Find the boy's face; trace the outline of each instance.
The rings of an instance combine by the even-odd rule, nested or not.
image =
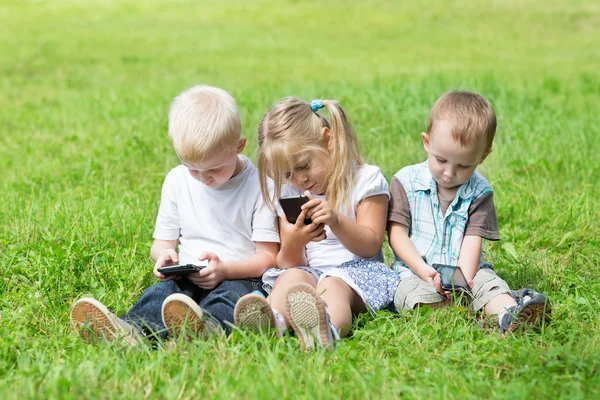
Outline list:
[[[239,173],[243,167],[243,163],[239,160],[238,155],[243,151],[246,142],[245,138],[241,138],[237,149],[233,151],[220,151],[215,153],[200,163],[192,163],[182,160],[182,164],[189,170],[191,176],[205,185],[215,189],[220,187],[233,177]]]
[[[452,127],[449,121],[445,120],[435,121],[430,134],[422,133],[424,147],[428,154],[428,161],[430,172],[438,184],[438,188],[449,189],[454,189],[458,187],[469,180],[473,174],[477,166],[483,162],[489,153],[485,148],[485,141],[481,138],[473,143],[467,143],[464,147],[452,137]]]
[[[327,172],[330,163],[329,158],[324,152],[313,150],[302,154],[295,160],[294,170],[285,172],[286,178],[291,185],[298,190],[304,191],[308,190],[313,194],[321,195],[325,193],[327,186]]]

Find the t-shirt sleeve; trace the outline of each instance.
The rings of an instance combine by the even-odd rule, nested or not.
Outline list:
[[[179,217],[177,201],[176,184],[177,176],[172,170],[165,179],[162,188],[161,200],[157,217],[153,238],[161,240],[178,240],[180,236],[180,231],[181,227]]]
[[[465,230],[465,236],[479,236],[488,240],[500,240],[497,218],[493,200],[493,192],[490,192],[475,200],[471,205],[469,209],[469,218]]]
[[[356,189],[356,204],[366,198],[378,195],[385,194],[389,199],[388,183],[378,167],[372,166],[364,166],[362,171],[358,172],[360,174]]]
[[[280,241],[278,226],[277,215],[264,201],[261,194],[259,193],[253,214],[252,225],[252,240],[255,242],[274,242],[279,243]],[[270,193],[273,193],[273,185],[271,181],[268,181]]]
[[[396,222],[410,229],[411,225],[411,217],[410,206],[406,192],[401,183],[395,178],[392,181],[390,192],[390,200],[388,210],[388,222]]]

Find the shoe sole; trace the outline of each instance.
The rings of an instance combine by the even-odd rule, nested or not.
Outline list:
[[[136,345],[140,342],[135,338],[135,334],[122,327],[115,319],[118,318],[113,314],[100,302],[92,298],[81,298],[72,307],[70,315],[71,324],[84,341],[91,342],[103,339],[110,341],[122,341],[130,345]]]
[[[204,330],[203,311],[194,300],[188,296],[181,294],[173,294],[164,301],[161,310],[162,318],[164,324],[171,336],[176,337],[184,336],[188,341],[194,336],[199,336]]]
[[[544,301],[530,303],[517,314],[514,322],[507,329],[503,336],[505,336],[510,332],[514,332],[520,328],[521,326],[525,324],[532,327],[539,328],[546,325],[549,321],[551,316],[551,307],[549,302],[544,299]]]
[[[275,323],[272,309],[267,299],[262,296],[255,294],[248,294],[239,299],[234,310],[234,321],[236,326],[256,333],[269,331],[275,328]]]
[[[285,304],[290,323],[300,342],[301,348],[307,350],[313,350],[319,347],[325,347],[329,345],[328,330],[325,307],[320,297],[312,286],[304,283],[300,283],[293,286],[289,289]]]

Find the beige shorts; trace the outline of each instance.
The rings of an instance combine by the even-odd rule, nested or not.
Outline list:
[[[441,302],[445,300],[434,288],[415,274],[407,277],[402,277],[396,291],[394,299],[394,304],[397,310],[409,310],[414,309],[417,304],[429,304]],[[491,300],[495,297],[501,294],[510,293],[510,289],[507,283],[498,276],[492,268],[480,268],[473,279],[472,298],[470,306],[471,311],[479,311]]]

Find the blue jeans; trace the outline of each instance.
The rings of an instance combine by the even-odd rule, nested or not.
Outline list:
[[[260,279],[228,280],[224,281],[212,290],[201,289],[187,279],[171,280],[158,283],[149,287],[131,309],[120,318],[132,324],[142,331],[146,336],[164,340],[168,337],[168,332],[163,324],[161,311],[164,300],[171,294],[180,293],[190,297],[199,304],[206,316],[217,323],[229,334],[234,323],[233,316],[234,307],[239,298],[256,290],[261,290],[261,283]]]

